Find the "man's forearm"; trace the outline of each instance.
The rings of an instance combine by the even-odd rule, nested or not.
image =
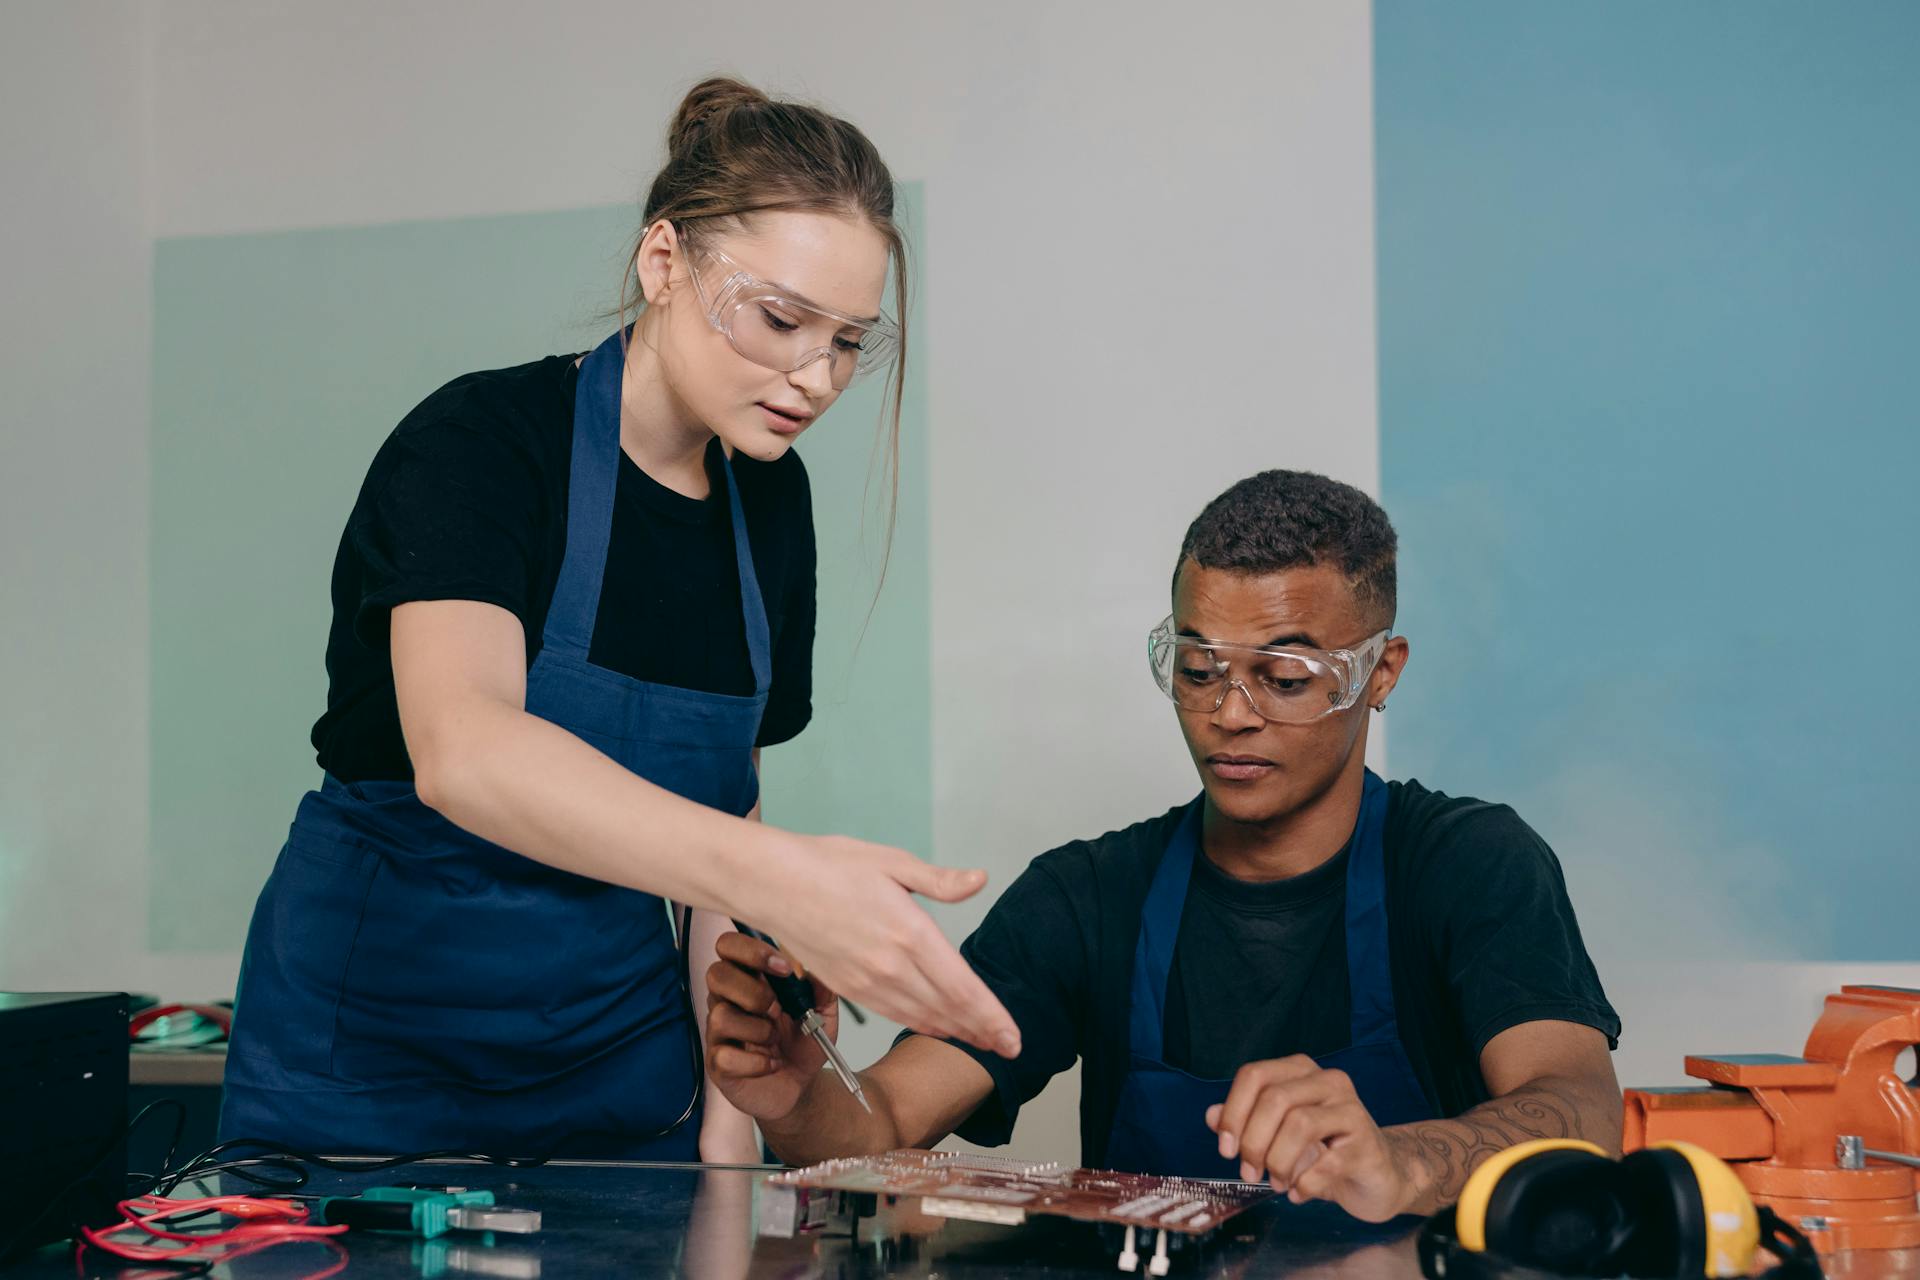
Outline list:
[[[791,1112],[778,1121],[760,1121],[761,1132],[771,1150],[788,1164],[803,1165],[841,1157],[874,1154],[890,1151],[902,1145],[897,1124],[884,1086],[875,1082],[870,1071],[857,1073],[873,1110],[870,1115],[829,1069],[817,1073]]]
[[[1546,1076],[1452,1118],[1388,1127],[1381,1132],[1400,1155],[1415,1193],[1405,1212],[1430,1214],[1456,1201],[1473,1170],[1493,1154],[1523,1142],[1544,1138],[1574,1138],[1590,1141],[1617,1156],[1622,1132],[1622,1099],[1618,1090],[1594,1081]]]

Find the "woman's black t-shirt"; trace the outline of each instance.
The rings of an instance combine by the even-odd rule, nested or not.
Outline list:
[[[565,548],[576,368],[571,354],[456,378],[409,413],[376,454],[340,541],[332,577],[333,616],[327,649],[328,707],[311,734],[321,767],[344,781],[412,780],[412,767],[400,732],[387,623],[396,604],[456,598],[497,604],[521,619],[530,667],[541,646],[543,627]],[[705,500],[688,498],[652,480],[622,452],[602,595],[589,654],[593,664],[648,682],[737,696],[753,692],[729,510],[717,441],[707,455],[713,490]],[[794,738],[810,720],[816,558],[809,486],[801,459],[792,451],[771,464],[736,456],[733,465],[772,635],[772,686],[758,741],[769,746]]]

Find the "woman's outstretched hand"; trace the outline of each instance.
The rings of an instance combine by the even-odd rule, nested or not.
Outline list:
[[[847,837],[791,835],[792,845],[777,862],[769,883],[741,918],[773,935],[784,952],[841,996],[924,1034],[961,1040],[1010,1059],[1020,1053],[1020,1031],[1011,1016],[912,897],[915,893],[942,902],[962,902],[986,885],[985,871],[935,867],[900,849]]]

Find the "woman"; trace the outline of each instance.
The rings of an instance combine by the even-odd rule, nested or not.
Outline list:
[[[250,926],[226,1083],[222,1132],[314,1151],[407,1153],[435,1149],[649,1158],[750,1158],[751,1128],[721,1103],[700,1125],[698,1055],[667,901],[692,908],[692,972],[702,975],[727,915],[762,926],[839,991],[909,1025],[1016,1055],[1017,1028],[909,895],[954,901],[978,891],[984,874],[931,868],[902,851],[845,838],[801,836],[758,824],[757,747],[792,738],[808,719],[815,563],[807,478],[791,447],[858,373],[904,357],[904,333],[879,313],[890,261],[899,297],[907,278],[889,173],[869,141],[848,122],[723,79],[691,91],[669,129],[669,160],[650,188],[617,332],[593,352],[458,378],[412,411],[375,458],[341,542],[334,571],[329,707],[313,733],[326,781],[304,798]]]

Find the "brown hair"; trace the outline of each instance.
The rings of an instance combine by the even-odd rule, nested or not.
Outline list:
[[[668,129],[668,159],[647,192],[640,231],[628,255],[619,316],[623,330],[644,306],[632,267],[645,231],[663,218],[683,234],[737,228],[753,213],[781,210],[865,217],[886,240],[891,258],[900,342],[889,373],[884,451],[889,484],[887,553],[898,503],[900,427],[907,355],[908,268],[905,238],[895,220],[892,175],[871,141],[854,125],[810,104],[776,100],[738,80],[714,76],[695,85],[682,101]],[[884,581],[887,554],[883,554],[880,576]]]

